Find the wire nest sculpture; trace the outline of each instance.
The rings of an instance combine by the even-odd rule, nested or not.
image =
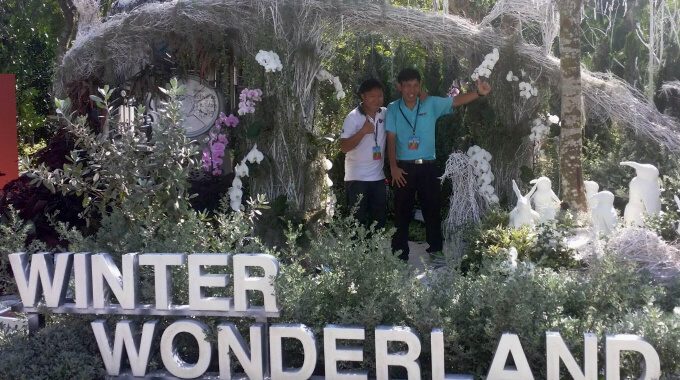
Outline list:
[[[620,259],[636,263],[641,270],[647,271],[652,274],[657,281],[664,282],[670,281],[676,278],[680,273],[680,249],[677,247],[666,242],[654,232],[643,228],[631,228],[618,229],[610,238],[605,247],[605,254],[610,254]]]
[[[175,1],[146,4],[128,13],[121,13],[98,25],[94,25],[76,40],[73,47],[67,52],[55,75],[55,94],[63,96],[66,84],[74,81],[99,77],[105,82],[115,82],[131,76],[149,62],[151,51],[150,39],[171,35],[188,41],[200,34],[221,36],[236,31],[241,38],[257,32],[264,18],[272,22],[274,33],[279,36],[288,36],[280,47],[291,55],[302,52],[294,41],[303,41],[306,33],[314,35],[337,32],[339,24],[347,29],[409,38],[428,47],[444,44],[455,54],[474,65],[481,55],[497,47],[515,43],[516,54],[521,57],[527,71],[541,74],[538,84],[554,87],[560,83],[560,61],[553,56],[546,54],[542,46],[514,41],[488,27],[480,26],[461,17],[392,6],[378,0],[364,2],[348,1],[300,0],[296,3],[301,22],[291,25],[290,20],[295,20],[296,14],[282,15],[281,0],[223,0]],[[591,118],[611,120],[620,125],[628,127],[677,154],[680,150],[680,126],[677,120],[662,114],[635,89],[620,79],[609,74],[581,71],[586,110]],[[315,74],[307,75],[300,71],[293,84],[305,91],[310,88]],[[314,71],[315,66],[311,65],[307,71]],[[306,32],[300,26],[310,26]]]
[[[676,95],[680,96],[680,80],[676,80],[674,81],[668,81],[663,83],[661,87],[661,92],[667,97],[672,96],[674,92]]]
[[[481,217],[488,207],[488,202],[479,194],[477,180],[473,167],[468,156],[461,152],[453,152],[447,160],[444,172],[440,178],[442,183],[448,179],[451,181],[451,194],[448,214],[443,224],[447,236],[449,236],[458,230],[462,226],[468,223],[478,223]]]

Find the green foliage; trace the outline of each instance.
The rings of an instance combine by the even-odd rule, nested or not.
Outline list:
[[[666,241],[676,241],[680,236],[678,233],[678,223],[680,220],[680,206],[675,201],[674,196],[680,196],[680,180],[676,173],[672,176],[665,175],[661,177],[662,198],[661,199],[663,212],[657,216],[649,216],[645,218],[645,227],[652,230]]]
[[[541,225],[534,231],[527,227],[515,229],[508,226],[508,213],[498,209],[494,209],[487,213],[479,225],[471,225],[466,228],[463,235],[467,244],[467,248],[462,258],[461,265],[462,270],[466,272],[470,270],[476,271],[489,261],[499,263],[509,259],[508,253],[510,248],[514,247],[518,254],[517,260],[531,262],[539,266],[557,269],[562,268],[573,268],[581,266],[575,258],[575,252],[567,246],[566,239],[571,232],[570,219],[556,223]]]
[[[405,290],[417,285],[409,274],[407,265],[392,254],[389,237],[392,231],[367,229],[352,217],[336,219],[326,227],[308,235],[309,247],[299,247],[299,230],[290,230],[288,249],[280,254],[280,258],[286,262],[276,283],[277,295],[283,311],[281,321],[304,323],[313,328],[317,336],[321,336],[323,326],[330,322],[365,326],[369,330],[380,324],[401,325],[408,322],[404,307],[408,301]],[[373,337],[367,333],[363,368],[374,368],[375,363],[371,360],[374,350]]]
[[[160,121],[154,126],[151,140],[141,128],[141,119],[134,128],[114,125],[110,119],[107,123],[112,130],[111,135],[95,135],[86,124],[85,117],[78,117],[73,121],[68,117],[63,118],[69,132],[75,136],[75,147],[63,168],[50,171],[43,163],[28,174],[34,177],[33,183],[43,185],[53,192],[82,196],[85,209],[83,216],[90,225],[97,222],[100,217],[108,214],[112,207],[117,219],[132,222],[149,209],[162,210],[171,222],[181,219],[190,208],[187,180],[196,163],[197,148],[186,139],[180,121],[180,102],[177,97],[184,91],[173,78],[168,88],[163,90],[169,99],[160,113]],[[100,90],[101,96],[90,96],[98,105],[110,112],[112,108],[109,104],[112,91],[108,86]],[[57,100],[57,112],[63,116],[67,112],[68,102]],[[142,114],[144,110],[140,108],[137,114]]]
[[[16,74],[17,84],[16,93],[19,135],[22,149],[45,137],[47,131],[42,129],[50,112],[49,96],[58,36],[64,27],[63,17],[56,1],[20,0],[3,0],[0,4],[0,73]]]
[[[601,336],[633,310],[638,310],[651,302],[661,290],[651,286],[628,265],[621,266],[611,262],[603,262],[587,271],[567,271],[557,272],[547,269],[521,266],[513,273],[494,265],[484,265],[477,276],[461,276],[452,271],[431,286],[437,296],[442,313],[442,320],[437,322],[447,333],[446,352],[448,363],[455,362],[458,372],[471,372],[479,376],[485,374],[498,340],[503,332],[517,333],[522,340],[523,347],[536,378],[545,378],[545,331],[559,331],[567,342],[581,342],[583,332],[593,332]],[[680,352],[674,346],[668,354],[677,359]],[[577,346],[573,352],[575,357],[582,357],[582,348]],[[672,360],[663,364],[672,369],[676,364]],[[640,286],[629,288],[636,281]],[[630,373],[628,368],[623,372]]]
[[[45,328],[30,336],[17,332],[0,331],[0,379],[12,380],[17,379],[35,380],[40,379],[93,379],[105,377],[104,367],[91,329],[86,328],[90,320],[77,317],[56,318],[48,322]]]
[[[16,286],[12,275],[7,254],[18,252],[27,252],[32,253],[47,250],[43,243],[36,241],[26,248],[25,244],[26,240],[33,227],[31,223],[23,221],[15,210],[10,207],[4,214],[0,212],[0,295],[16,293]]]
[[[640,334],[664,351],[662,363],[664,373],[677,373],[680,348],[673,344],[677,331],[677,317],[652,305],[664,296],[664,289],[652,284],[649,278],[638,273],[634,265],[607,260],[596,262],[589,268],[577,270],[556,270],[521,264],[514,271],[492,259],[483,259],[476,272],[465,275],[453,267],[447,267],[428,274],[425,282],[414,281],[404,266],[392,256],[386,239],[381,232],[370,233],[350,219],[343,219],[314,235],[310,247],[296,250],[298,233],[292,232],[289,250],[280,255],[286,262],[277,281],[277,294],[284,313],[281,320],[287,322],[301,322],[311,327],[319,340],[326,324],[332,323],[364,325],[368,331],[380,324],[412,326],[417,330],[423,342],[422,363],[429,363],[429,334],[432,328],[444,328],[448,372],[467,373],[482,377],[488,371],[498,339],[506,331],[519,335],[536,378],[545,378],[545,331],[559,331],[570,346],[575,357],[582,357],[582,338],[584,332],[594,332],[600,337],[613,332]],[[361,367],[373,370],[373,338],[369,332],[364,343],[365,360]],[[627,360],[622,373],[630,377],[637,369],[637,364]],[[423,365],[424,377],[428,376],[429,367]],[[671,337],[663,336],[662,331],[669,331]],[[657,310],[655,315],[647,310]]]
[[[584,139],[583,161],[584,179],[598,182],[601,190],[608,190],[616,195],[615,206],[622,212],[628,200],[628,187],[631,180],[635,176],[635,172],[632,168],[620,165],[620,161],[632,161],[653,164],[658,168],[661,174],[663,191],[662,197],[664,209],[672,213],[678,208],[673,200],[673,194],[678,194],[679,187],[677,182],[680,175],[678,171],[678,159],[670,155],[668,151],[653,143],[641,139],[633,133],[615,126],[600,125],[586,128],[586,136],[590,138]],[[662,227],[667,230],[661,234],[670,240],[674,240],[674,235],[670,234],[666,227]]]

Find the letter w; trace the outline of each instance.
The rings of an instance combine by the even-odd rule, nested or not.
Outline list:
[[[72,264],[72,254],[68,253],[56,254],[53,258],[53,255],[48,253],[37,253],[32,255],[31,265],[28,262],[28,255],[25,253],[15,253],[9,255],[10,263],[24,307],[32,308],[36,307],[36,303],[40,298],[38,293],[41,289],[44,295],[46,307],[58,307],[63,304],[71,272]]]
[[[132,321],[121,321],[117,323],[115,333],[113,347],[112,347],[109,339],[109,335],[105,320],[94,320],[91,324],[108,376],[119,376],[120,370],[123,348],[125,348],[132,372],[133,376],[145,376],[150,353],[151,345],[157,321],[153,321],[145,322],[143,328],[140,340]]]

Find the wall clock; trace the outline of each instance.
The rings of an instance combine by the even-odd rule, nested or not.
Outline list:
[[[213,126],[215,121],[223,110],[223,100],[220,92],[206,82],[195,76],[189,76],[179,81],[185,88],[185,93],[177,99],[181,101],[181,107],[180,111],[183,117],[183,121],[182,125],[185,130],[186,137],[193,138],[199,136],[205,133]]]

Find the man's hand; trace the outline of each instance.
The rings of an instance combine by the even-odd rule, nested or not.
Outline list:
[[[395,166],[390,168],[392,180],[392,185],[396,185],[398,187],[403,187],[405,186],[407,182],[405,176],[407,173],[402,169],[397,166]]]
[[[375,133],[375,128],[371,121],[370,121],[368,116],[367,115],[364,123],[362,127],[359,131],[362,135],[371,134]]]
[[[491,87],[489,83],[485,81],[481,81],[481,79],[476,80],[477,91],[478,95],[485,96],[491,92]]]

